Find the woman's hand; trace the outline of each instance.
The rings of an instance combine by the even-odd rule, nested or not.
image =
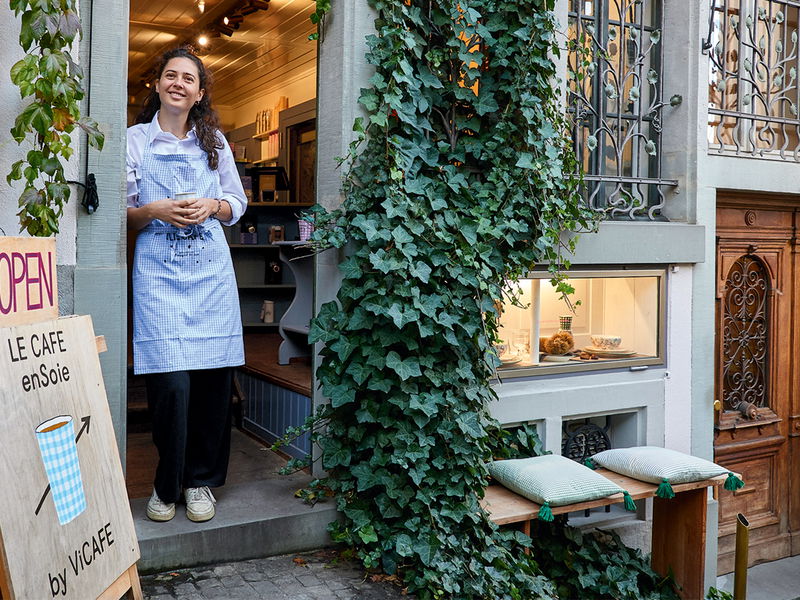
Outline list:
[[[192,211],[190,217],[193,221],[192,222],[197,224],[205,222],[210,216],[215,216],[220,205],[218,200],[213,198],[196,198],[188,200],[187,208]]]
[[[149,209],[148,215],[151,219],[157,219],[181,228],[198,223],[196,219],[196,211],[192,206],[196,199],[189,199],[175,200],[170,198],[166,198],[148,204],[143,207]]]

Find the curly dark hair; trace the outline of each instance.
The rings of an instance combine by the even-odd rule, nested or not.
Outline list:
[[[212,82],[211,74],[205,67],[201,59],[188,47],[178,47],[165,52],[159,59],[155,69],[156,79],[160,78],[168,62],[174,58],[185,58],[194,62],[197,66],[199,77],[199,87],[205,91],[201,100],[190,109],[189,116],[189,121],[195,129],[199,145],[207,154],[208,165],[213,170],[217,170],[219,158],[218,152],[223,146],[216,133],[219,128],[219,117],[211,105],[211,98],[210,89]],[[149,123],[160,108],[160,98],[155,86],[151,86],[149,94],[145,100],[143,108],[140,113],[136,116],[135,123]]]

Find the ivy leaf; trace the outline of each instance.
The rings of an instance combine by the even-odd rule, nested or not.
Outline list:
[[[434,558],[435,558],[440,544],[433,534],[419,539],[414,543],[413,548],[414,552],[418,555],[422,563],[427,566],[432,566]]]
[[[18,180],[22,178],[21,169],[22,165],[24,162],[22,159],[13,163],[11,170],[6,179],[8,184],[11,185],[12,182]]]
[[[534,168],[533,157],[532,153],[526,152],[521,152],[518,159],[514,166],[526,169],[530,169]]]
[[[395,541],[395,549],[398,554],[403,557],[408,557],[413,555],[414,551],[412,545],[412,538],[407,534],[403,533],[398,535]]]
[[[366,543],[377,542],[378,538],[373,525],[369,524],[358,531],[358,534],[362,541],[362,542]]]
[[[414,277],[420,279],[424,284],[429,282],[432,271],[431,267],[423,262],[419,261],[412,264],[409,270],[410,274]]]
[[[104,140],[104,135],[100,130],[97,122],[93,119],[87,117],[83,117],[76,122],[87,135],[89,145],[95,148],[99,151],[103,150]]]
[[[493,96],[487,92],[481,91],[477,99],[474,101],[473,106],[478,115],[484,115],[488,113],[493,113],[499,110],[499,106]]]
[[[81,31],[80,21],[77,15],[72,11],[68,10],[60,14],[58,24],[58,29],[67,42],[72,42],[77,34]]]
[[[414,239],[403,226],[398,225],[392,232],[392,237],[398,244],[411,243]]]
[[[396,351],[390,351],[386,358],[386,366],[393,370],[400,376],[401,380],[405,381],[411,377],[417,377],[421,376],[420,366],[418,359],[411,357],[403,360]]]
[[[468,413],[463,413],[457,417],[456,422],[459,428],[463,433],[475,438],[479,438],[484,434],[484,430],[480,422],[479,416],[475,413],[470,412]]]
[[[355,401],[355,390],[344,383],[335,386],[323,387],[323,393],[330,398],[332,407],[337,408]]]
[[[400,329],[408,323],[414,320],[413,311],[405,311],[399,303],[393,303],[392,305],[386,313],[393,321],[396,327]]]

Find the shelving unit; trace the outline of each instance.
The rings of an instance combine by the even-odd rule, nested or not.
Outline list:
[[[249,139],[257,143],[270,138],[279,141],[274,147],[277,156],[257,159],[258,155],[253,155],[254,162],[237,162],[240,175],[249,177],[252,201],[237,225],[226,231],[237,277],[243,326],[246,334],[280,329],[278,324],[286,326],[285,335],[290,336],[300,350],[307,346],[308,321],[295,323],[283,322],[284,317],[299,298],[311,297],[313,283],[311,276],[305,282],[298,282],[293,266],[284,260],[287,250],[280,242],[270,243],[270,227],[283,226],[285,242],[298,240],[298,215],[313,205],[315,142],[314,138],[316,102],[311,101],[277,112],[278,128],[258,134],[249,133]],[[264,300],[274,301],[274,323],[262,323],[259,318]],[[267,281],[267,268],[274,263],[281,265],[281,278],[279,282]],[[241,233],[254,229],[256,244],[243,243]],[[275,201],[261,201],[264,196]]]
[[[310,346],[308,342],[308,336],[312,310],[313,276],[313,254],[306,246],[306,242],[283,242],[278,244],[280,248],[280,258],[292,273],[297,285],[292,303],[280,319],[279,332],[283,340],[279,348],[278,363],[286,366],[293,358],[310,356]]]
[[[261,140],[269,138],[271,135],[279,133],[279,129],[274,129],[274,130],[263,132],[262,133],[253,135],[253,139]]]

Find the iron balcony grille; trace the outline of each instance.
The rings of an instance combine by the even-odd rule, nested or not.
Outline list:
[[[709,35],[705,48],[709,54],[709,116],[708,135],[710,151],[763,158],[800,161],[800,120],[797,115],[800,96],[798,88],[798,22],[800,18],[800,3],[796,0],[711,0]]]
[[[614,219],[663,219],[661,212],[665,202],[665,188],[677,185],[677,181],[661,178],[662,108],[668,104],[677,105],[682,99],[674,95],[669,102],[662,102],[661,49],[663,17],[657,0],[570,0],[569,25],[570,52],[568,56],[569,108],[573,121],[573,139],[575,151],[584,168],[585,198],[590,208]]]

